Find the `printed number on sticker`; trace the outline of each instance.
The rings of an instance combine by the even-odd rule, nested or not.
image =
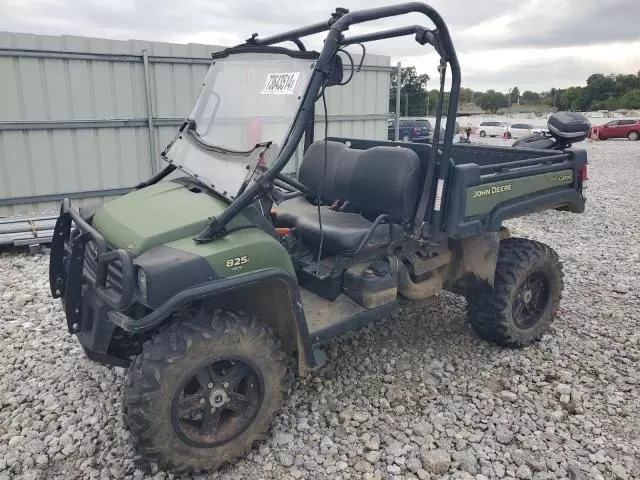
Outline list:
[[[301,72],[291,72],[289,73],[272,73],[268,74],[263,88],[260,94],[283,95],[288,95],[293,94],[296,85]]]
[[[247,256],[242,256],[240,257],[230,258],[226,260],[226,267],[229,268],[237,267],[245,264],[249,262],[249,257]]]

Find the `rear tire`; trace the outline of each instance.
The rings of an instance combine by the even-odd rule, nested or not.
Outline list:
[[[483,130],[482,129],[479,133],[480,137],[484,137],[486,136],[486,132]]]
[[[144,344],[142,353],[134,360],[129,368],[123,403],[123,413],[136,450],[143,455],[159,463],[162,468],[180,472],[197,472],[216,469],[225,464],[234,462],[248,451],[256,441],[263,439],[282,404],[286,380],[285,355],[271,329],[245,314],[221,310],[216,310],[211,316],[198,309],[186,320],[172,322]]]
[[[493,291],[473,291],[468,296],[468,314],[472,327],[482,337],[503,346],[514,347],[526,346],[539,339],[553,321],[562,296],[563,284],[562,266],[555,251],[547,245],[535,241],[519,238],[502,240],[495,274]]]
[[[628,133],[628,139],[632,141],[636,141],[640,138],[640,134],[638,132],[634,131]]]

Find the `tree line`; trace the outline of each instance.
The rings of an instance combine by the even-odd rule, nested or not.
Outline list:
[[[600,73],[592,74],[586,81],[586,86],[578,86],[561,89],[553,88],[547,91],[537,92],[527,90],[522,93],[516,85],[507,92],[501,92],[491,89],[484,91],[475,91],[469,88],[461,88],[459,103],[474,103],[485,111],[494,113],[498,110],[515,104],[537,106],[546,106],[560,110],[585,111],[627,109],[640,109],[640,71],[636,74],[613,74],[605,75]],[[418,74],[414,66],[402,68],[401,79],[401,97],[400,114],[404,116],[435,116],[438,93],[437,89],[427,89],[429,78],[428,74]],[[397,74],[393,72],[391,80],[389,111],[396,112],[396,90]],[[449,93],[445,92],[444,113],[448,107]]]

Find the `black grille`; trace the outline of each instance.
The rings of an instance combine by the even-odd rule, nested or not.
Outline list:
[[[106,287],[114,289],[119,294],[122,290],[122,269],[120,260],[117,259],[109,263],[107,275]],[[95,280],[97,268],[97,252],[95,244],[89,241],[85,249],[85,256],[84,269],[86,274]],[[107,244],[107,251],[111,251],[115,249]]]

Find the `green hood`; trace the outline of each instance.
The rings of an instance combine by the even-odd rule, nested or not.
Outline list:
[[[135,257],[155,246],[195,235],[205,227],[209,218],[219,215],[228,205],[222,200],[215,198],[203,192],[195,193],[184,186],[173,182],[163,182],[135,191],[107,203],[94,215],[93,226],[114,246],[126,249]]]

